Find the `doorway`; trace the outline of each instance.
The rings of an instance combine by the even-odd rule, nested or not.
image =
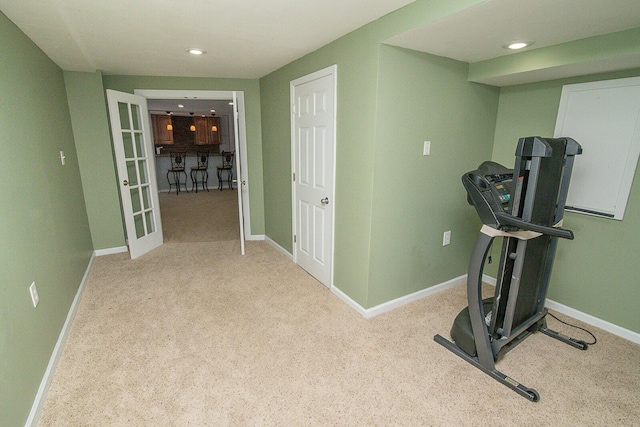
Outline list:
[[[227,133],[220,147],[220,151],[236,151],[235,164],[236,173],[235,186],[239,190],[237,206],[238,214],[236,222],[240,224],[241,246],[244,254],[244,235],[251,239],[251,234],[249,208],[249,186],[247,160],[244,97],[244,93],[240,91],[193,91],[171,90],[144,90],[136,89],[135,93],[146,98],[149,105],[149,110],[157,110],[161,112],[173,111],[184,116],[205,114],[209,115],[212,110],[216,110],[213,115],[217,116],[220,120],[222,131]],[[209,167],[211,175],[216,176],[215,169],[215,161]],[[162,180],[165,172],[158,170],[158,179]],[[203,109],[206,105],[210,106],[207,110]],[[217,187],[209,190],[218,191]],[[184,107],[178,107],[179,103]],[[169,104],[173,108],[167,108]]]

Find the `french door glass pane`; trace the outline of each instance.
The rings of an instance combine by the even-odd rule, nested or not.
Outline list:
[[[151,211],[146,211],[148,212],[145,212],[146,221],[147,229],[147,234],[153,233],[155,230],[155,225],[153,220],[153,216]]]
[[[142,199],[143,207],[145,210],[150,208],[150,200],[151,202],[150,190],[149,186],[143,186],[141,187],[142,195]]]
[[[133,186],[138,185],[138,175],[136,169],[136,162],[134,161],[128,161],[126,162],[127,168],[127,173],[128,177],[129,185]]]
[[[137,157],[144,157],[146,156],[144,144],[143,135],[141,132],[136,132],[134,133],[136,149]]]
[[[136,238],[140,238],[145,236],[145,230],[143,218],[143,214],[139,213],[134,215],[134,220],[136,232]]]
[[[140,106],[135,104],[131,104],[131,108],[133,125],[131,129],[136,130],[141,130],[141,123]]]
[[[133,149],[133,145],[131,133],[127,131],[124,132],[122,132],[122,136],[125,155],[126,160],[127,159],[133,158],[135,157]]]
[[[118,108],[120,117],[121,129],[123,130],[127,129],[131,129],[130,124],[129,117],[128,104],[119,102],[118,104]]]
[[[147,169],[146,167],[147,163],[145,160],[141,160],[139,161],[138,162],[138,167],[140,180],[140,184],[148,184],[148,178]]]
[[[132,207],[132,209],[134,213],[139,212],[143,209],[142,208],[141,200],[138,188],[131,188],[130,191]]]

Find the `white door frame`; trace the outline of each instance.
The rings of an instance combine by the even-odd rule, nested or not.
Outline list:
[[[295,87],[329,75],[333,76],[333,90],[334,94],[333,117],[333,169],[331,172],[333,176],[333,186],[331,190],[329,208],[333,217],[331,233],[330,262],[329,282],[327,285],[331,290],[333,287],[334,273],[335,223],[335,194],[336,160],[337,134],[337,65],[330,66],[294,80],[290,82],[291,132],[291,168],[292,174],[296,169],[296,148],[295,109]],[[292,237],[293,259],[294,263],[298,263],[295,237],[297,228],[297,205],[296,182],[292,175]]]
[[[203,100],[225,100],[232,101],[235,93],[239,99],[238,112],[239,119],[238,138],[237,143],[240,149],[240,155],[237,159],[238,170],[241,170],[242,175],[238,177],[238,182],[245,185],[238,185],[238,191],[242,191],[242,206],[239,206],[239,211],[243,207],[243,212],[238,213],[244,217],[244,232],[246,240],[260,240],[261,236],[254,236],[251,234],[250,205],[249,198],[250,184],[248,178],[248,171],[246,133],[246,123],[244,103],[244,91],[226,91],[204,90],[177,90],[135,89],[134,93],[149,99],[185,99],[189,98]]]

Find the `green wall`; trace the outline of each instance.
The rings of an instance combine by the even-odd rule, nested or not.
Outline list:
[[[267,236],[292,253],[291,147],[289,81],[337,63],[337,118],[336,186],[335,202],[336,210],[335,233],[335,285],[360,302],[365,298],[368,266],[370,209],[372,186],[372,152],[374,133],[371,119],[375,111],[375,80],[377,47],[366,41],[368,34],[360,32],[348,36],[304,59],[296,62],[260,80],[263,115],[263,144],[265,188],[265,227]],[[362,49],[353,49],[354,45],[362,45]]]
[[[601,79],[597,76],[499,89],[467,82],[489,64],[469,65],[382,45],[390,37],[479,2],[418,1],[353,32],[320,49],[260,79],[262,114],[266,235],[287,250],[292,251],[289,81],[336,63],[338,70],[334,285],[366,309],[466,273],[467,263],[480,224],[472,208],[468,205],[459,176],[488,158],[511,165],[518,136],[553,134],[562,83]],[[629,305],[639,296],[633,285],[633,231],[637,229],[638,185],[634,186],[625,221],[620,223],[568,213],[566,221],[578,235],[585,228],[584,236],[560,245],[553,279],[564,284],[551,286],[549,298],[634,331],[640,331],[638,317]],[[491,72],[497,76],[512,73],[529,63],[534,51],[501,59],[506,65],[491,63]],[[605,48],[616,54],[637,33],[633,31],[606,38]],[[549,57],[538,58],[541,64],[564,64],[555,49],[547,49]],[[422,141],[432,140],[432,156],[421,157]],[[452,245],[442,248],[442,232],[452,230]],[[616,295],[603,298],[613,280],[616,284]],[[403,167],[393,172],[393,161],[399,161]],[[636,75],[634,71],[616,75]],[[575,55],[565,60],[574,63]],[[487,268],[490,274],[496,263]],[[575,263],[566,261],[581,258]]]
[[[583,312],[636,332],[640,332],[640,312],[637,308],[637,303],[640,299],[640,288],[638,284],[638,238],[640,227],[640,173],[636,172],[624,219],[620,221],[600,218],[568,212],[565,215],[564,227],[573,230],[576,236],[574,241],[560,241],[550,285],[548,298]],[[492,160],[512,168],[517,138],[524,136],[553,136],[563,84],[568,84],[636,76],[640,75],[640,69],[623,72],[507,87],[501,90]],[[580,155],[575,161],[580,162]]]
[[[0,100],[0,157],[2,161],[3,195],[0,204],[0,257],[2,264],[0,271],[0,426],[24,425],[74,297],[89,263],[93,250],[62,71],[0,12]],[[28,289],[34,280],[37,285],[40,301],[36,309],[32,305]],[[60,151],[66,154],[66,166],[61,166]]]
[[[136,89],[173,90],[233,91],[243,91],[245,103],[247,154],[250,201],[251,233],[255,235],[263,235],[265,230],[264,219],[263,161],[262,148],[262,139],[259,83],[257,79],[228,79],[206,78],[163,77],[151,76],[127,76],[103,75],[104,89],[111,89],[131,93]],[[106,165],[107,161],[113,166],[113,160],[105,158],[100,159]],[[116,181],[112,185],[116,187]]]
[[[350,49],[352,38],[367,37],[360,35],[351,35],[310,56],[260,80],[263,111],[263,146],[265,175],[265,223],[267,236],[292,253],[291,151],[289,81],[334,64],[338,64],[337,73],[337,141],[350,141],[346,144],[338,143],[336,155],[336,185],[335,202],[336,210],[335,233],[335,284],[357,300],[364,298],[368,257],[368,226],[370,214],[368,206],[371,198],[372,164],[372,154],[369,147],[375,135],[365,116],[373,117],[375,101],[375,79],[358,78],[358,70],[365,76],[375,75],[375,50],[365,48],[358,50]],[[350,260],[344,259],[347,253]],[[349,185],[340,185],[348,181]]]
[[[74,135],[83,185],[94,249],[107,249],[125,246],[125,232],[117,183],[118,182],[108,120],[101,72],[92,73],[64,71],[64,75]]]
[[[379,60],[380,44],[392,36],[440,18],[461,9],[481,2],[477,1],[418,1],[367,25],[304,57],[260,79],[261,99],[263,114],[262,128],[265,187],[265,234],[287,250],[292,251],[291,167],[289,85],[291,80],[337,63],[337,131],[335,198],[334,285],[365,308],[370,307],[370,266],[372,251],[372,205],[374,201],[374,175],[376,152],[376,112],[380,105],[378,99]],[[376,290],[375,301],[386,295],[396,295],[398,291]],[[431,283],[413,284],[408,287],[427,287]],[[425,276],[421,273],[412,277]]]
[[[382,45],[380,51],[376,128],[371,231],[371,251],[368,308],[466,274],[468,266],[468,255],[476,239],[479,223],[475,211],[466,201],[466,195],[460,177],[491,156],[499,92],[497,88],[467,82],[468,64],[414,51]],[[451,245],[442,247],[443,231],[452,231]],[[426,139],[431,141],[431,156],[423,156],[423,143]]]

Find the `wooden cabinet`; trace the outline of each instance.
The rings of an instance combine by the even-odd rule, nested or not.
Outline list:
[[[173,134],[173,129],[172,120],[171,116],[167,115],[151,115],[152,121],[152,127],[154,138],[154,143],[157,145],[166,145],[174,143]]]
[[[196,135],[196,145],[216,145],[221,143],[220,132],[221,131],[220,124],[220,119],[217,117],[195,117]]]

